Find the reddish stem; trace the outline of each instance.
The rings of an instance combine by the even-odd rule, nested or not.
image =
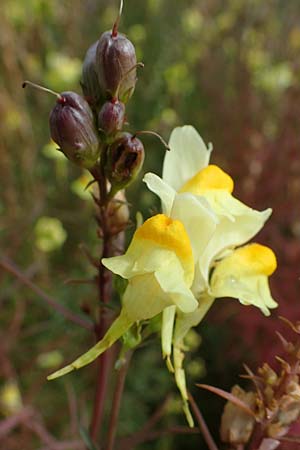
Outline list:
[[[95,400],[93,409],[92,420],[90,430],[91,438],[95,442],[99,435],[104,411],[106,391],[109,371],[111,366],[111,351],[107,351],[99,358],[98,367],[98,371],[96,389]]]
[[[116,383],[116,387],[113,400],[111,411],[111,415],[109,425],[107,446],[106,447],[107,450],[113,450],[114,446],[117,428],[118,419],[120,410],[121,402],[125,384],[126,377],[128,370],[132,354],[128,352],[127,356],[126,361],[119,371]]]
[[[201,431],[205,441],[209,449],[210,450],[218,450],[218,448],[215,443],[213,438],[208,428],[200,410],[199,409],[194,399],[190,393],[188,395],[191,406],[195,416],[198,423],[199,428]]]
[[[99,301],[101,305],[106,304],[110,301],[112,292],[112,274],[105,268],[101,262],[102,258],[112,256],[111,236],[107,226],[107,193],[106,180],[104,174],[104,168],[100,166],[100,173],[93,173],[98,182],[100,197],[98,205],[99,207],[99,224],[101,228],[102,238],[102,252],[99,264],[98,288],[99,296]],[[99,436],[103,419],[105,400],[107,390],[108,376],[112,363],[112,349],[109,349],[100,356],[98,360],[98,372],[95,399],[90,430],[91,437],[95,442]],[[102,306],[100,306],[100,316],[99,323],[95,325],[95,330],[98,341],[104,336],[110,325],[110,320],[107,314],[107,310]]]

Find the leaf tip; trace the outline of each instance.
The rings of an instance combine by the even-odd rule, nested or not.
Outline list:
[[[74,370],[75,367],[73,365],[69,365],[53,373],[48,376],[47,375],[47,380],[50,381],[54,380],[55,379],[63,376],[69,373]]]

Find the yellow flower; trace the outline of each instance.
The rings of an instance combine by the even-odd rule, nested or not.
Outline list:
[[[190,289],[194,276],[194,264],[191,245],[184,227],[180,221],[171,219],[163,214],[159,214],[147,220],[135,233],[131,243],[125,255],[102,259],[103,264],[113,272],[128,280],[128,285],[123,297],[123,305],[119,316],[110,327],[103,339],[86,353],[64,368],[49,376],[48,379],[54,379],[86,365],[94,360],[126,332],[135,322],[149,319],[160,313],[168,306],[175,305],[180,312],[190,313],[198,307],[198,303]]]
[[[207,148],[202,139],[192,126],[177,127],[171,134],[169,145],[172,150],[165,155],[162,178],[152,173],[145,174],[144,180],[149,188],[161,198],[163,212],[174,219],[178,219],[184,224],[191,241],[195,265],[195,274],[192,289],[198,301],[198,308],[191,313],[185,313],[172,306],[165,309],[162,315],[162,351],[170,371],[174,371],[176,382],[184,400],[187,400],[187,393],[185,375],[183,368],[184,350],[184,337],[191,328],[198,325],[217,297],[236,297],[242,304],[257,306],[265,315],[269,315],[269,309],[278,306],[271,296],[268,284],[268,277],[276,269],[276,259],[274,253],[268,248],[255,244],[238,248],[249,241],[261,229],[271,213],[271,209],[260,212],[246,206],[232,195],[234,184],[232,178],[217,166],[208,164],[212,149],[211,145]]]
[[[269,247],[254,243],[234,250],[230,255],[225,257],[217,263],[213,271],[210,286],[210,292],[213,297],[233,297],[238,299],[243,305],[253,305],[259,308],[266,315],[270,315],[269,308],[274,308],[278,305],[271,296],[268,282],[268,278],[275,270],[277,266],[276,258],[273,252]]]

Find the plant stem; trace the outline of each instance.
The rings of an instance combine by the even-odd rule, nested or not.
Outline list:
[[[112,238],[109,230],[107,226],[107,214],[108,198],[106,182],[103,166],[100,163],[99,171],[93,174],[98,183],[100,198],[96,203],[99,208],[99,216],[97,219],[102,237],[102,249],[99,266],[98,277],[98,288],[100,307],[100,316],[99,321],[95,327],[95,331],[98,341],[104,336],[110,325],[110,319],[108,316],[108,311],[102,306],[110,301],[112,293],[112,274],[105,268],[101,262],[102,258],[112,256]],[[103,419],[105,400],[107,389],[108,374],[112,365],[112,349],[109,349],[101,355],[98,360],[98,372],[95,399],[90,430],[91,437],[95,442],[99,436]]]
[[[100,195],[100,206],[99,204],[100,221],[99,225],[101,229],[102,237],[102,254],[100,260],[98,282],[99,302],[104,303],[108,303],[110,299],[111,283],[111,278],[109,274],[106,274],[106,270],[101,262],[102,258],[110,255],[109,237],[106,228],[106,210],[104,203],[106,196],[106,188],[101,176],[98,182]],[[98,358],[98,372],[95,399],[91,425],[91,436],[93,440],[96,440],[100,432],[103,417],[105,402],[105,398],[110,361],[110,352],[106,351]],[[107,316],[107,312],[104,308],[100,307],[100,317],[99,322],[95,327],[95,332],[98,340],[100,340],[104,335],[109,326],[109,322]]]
[[[132,354],[132,351],[127,353],[126,361],[120,369],[117,378],[113,401],[112,405],[111,414],[109,425],[107,445],[105,450],[113,450],[114,446],[118,420],[123,392],[124,390],[125,381],[129,366]]]
[[[111,366],[111,351],[107,350],[104,354],[99,357],[98,367],[98,371],[96,389],[95,399],[90,430],[91,437],[94,442],[98,438],[103,417],[105,402],[106,389],[107,385],[109,371]]]
[[[103,417],[107,387],[108,376],[112,363],[112,349],[107,349],[98,359],[98,372],[95,401],[91,425],[91,436],[93,440],[96,440],[100,432]],[[101,263],[99,270],[99,300],[104,303],[108,303],[110,298],[111,284],[111,275],[107,276],[104,266]],[[110,325],[110,321],[107,315],[108,312],[105,308],[101,307],[99,322],[95,328],[97,339],[99,340],[103,337]],[[109,252],[103,250],[103,257],[109,256]]]
[[[199,426],[199,428],[201,431],[205,441],[209,449],[210,450],[218,450],[218,448],[215,443],[213,438],[208,428],[200,410],[199,409],[191,393],[188,393],[189,400],[193,411]]]
[[[47,303],[51,307],[57,312],[63,316],[68,320],[79,326],[88,330],[93,330],[93,323],[76,314],[56,301],[55,299],[48,295],[40,288],[31,281],[16,265],[5,258],[1,258],[0,262],[0,266],[5,270],[13,275],[23,284],[28,287]]]

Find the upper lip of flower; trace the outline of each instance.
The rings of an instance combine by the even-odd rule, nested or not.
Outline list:
[[[207,147],[195,128],[189,125],[184,125],[186,126],[176,128],[172,131],[169,142],[169,146],[172,150],[166,153],[163,165],[163,172],[162,177],[165,182],[178,192],[183,185],[189,180],[199,171],[207,166],[208,164],[212,148],[211,144]]]

